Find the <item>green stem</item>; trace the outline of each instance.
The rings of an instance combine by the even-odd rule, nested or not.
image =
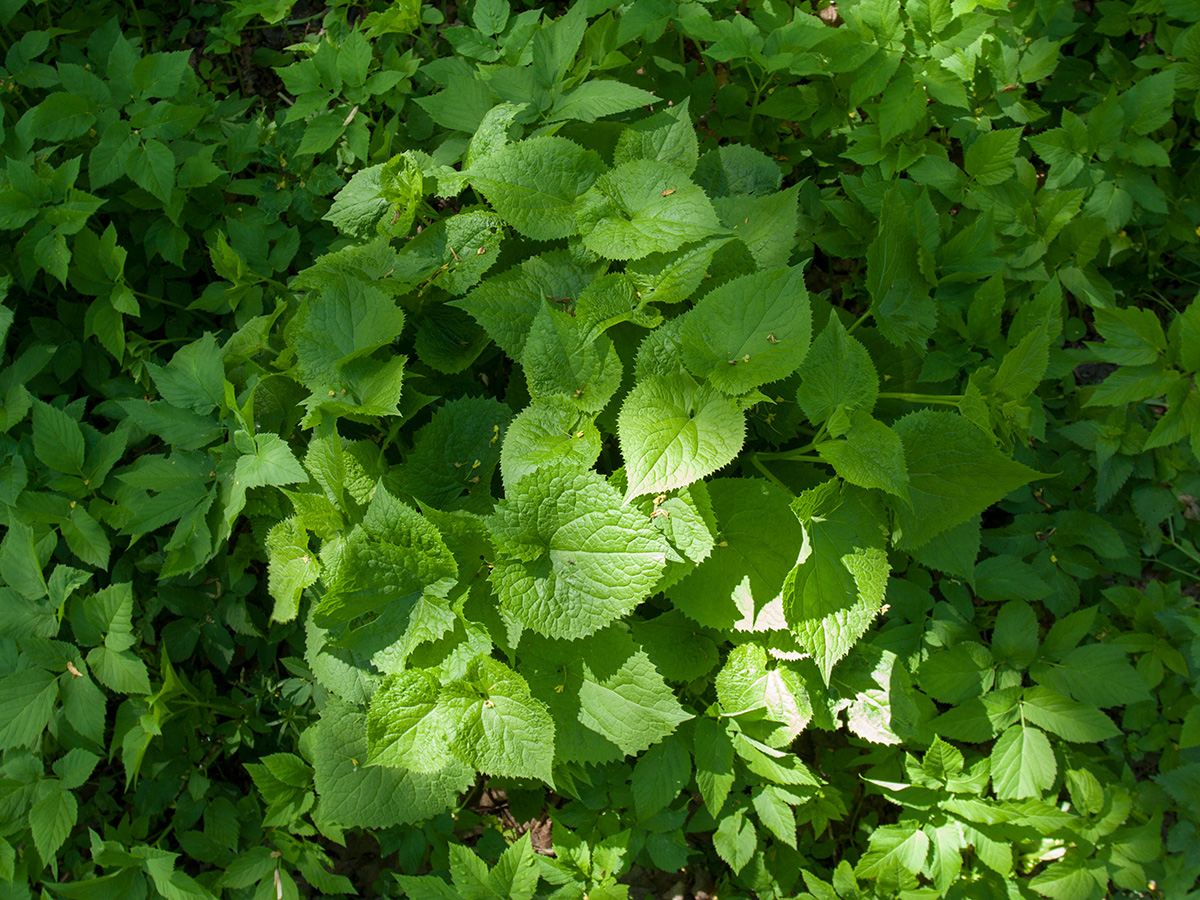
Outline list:
[[[146,34],[144,26],[141,19],[140,14],[136,0],[131,0],[128,5],[132,14],[141,38],[142,44],[141,50],[147,53],[149,48],[146,45]]]
[[[892,399],[916,403],[922,403],[958,406],[963,398],[959,395],[935,395],[901,392],[882,392],[877,395],[879,399]]]
[[[753,466],[770,481],[787,492],[790,496],[793,492],[788,487],[768,470],[759,460],[756,454],[751,454],[749,459]]]
[[[160,297],[145,293],[129,288],[134,295],[145,299],[173,307],[182,310],[188,310],[187,306]]]
[[[1141,561],[1157,567],[1163,567],[1186,577],[1191,580],[1195,580],[1198,576],[1198,572],[1189,572],[1164,561],[1154,558],[1142,557]]]
[[[761,460],[796,461],[813,461],[824,462],[820,458],[809,455],[805,455],[819,444],[823,442],[827,433],[827,426],[823,423],[808,444],[790,450],[775,452],[761,452],[754,454]]]
[[[847,330],[846,328],[847,334],[853,333],[865,320],[869,318],[871,314],[869,308],[868,311],[863,313]]]

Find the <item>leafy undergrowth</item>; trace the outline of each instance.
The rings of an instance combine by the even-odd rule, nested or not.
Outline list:
[[[1199,7],[1187,0],[1063,4],[1053,0],[865,0],[829,6],[656,0],[515,9],[507,0],[321,6],[278,0],[203,5],[0,1],[7,50],[0,73],[0,525],[0,898],[587,898],[1189,898],[1200,875],[1200,394]]]

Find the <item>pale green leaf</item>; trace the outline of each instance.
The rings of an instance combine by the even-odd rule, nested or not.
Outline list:
[[[577,232],[575,201],[591,187],[603,170],[603,164],[598,154],[562,138],[546,136],[534,138],[502,147],[474,164],[468,173],[471,182],[505,220],[527,237],[544,240],[566,237]]]
[[[873,621],[883,603],[889,571],[882,511],[871,494],[854,488],[845,488],[833,480],[803,493],[791,506],[804,528],[806,549],[783,585],[783,607],[785,619],[799,642],[813,657],[827,684],[834,665],[845,656]]]
[[[575,214],[584,247],[609,259],[626,260],[639,259],[655,252],[668,252],[723,231],[709,200],[677,167],[656,160],[640,159],[624,163],[599,178],[575,204]]]
[[[735,402],[706,386],[700,386],[687,375],[680,374],[671,377],[653,376],[639,381],[624,402],[618,420],[618,432],[628,480],[627,500],[643,494],[659,493],[683,487],[716,471],[731,462],[741,449],[745,433],[745,415]]]
[[[472,661],[465,680],[452,682],[444,688],[440,702],[453,724],[452,750],[475,769],[491,775],[538,778],[552,784],[551,767],[554,757],[554,723],[546,706],[532,696],[524,678],[503,664],[486,656],[478,656]]]
[[[621,504],[620,495],[598,475],[554,472],[544,469],[523,477],[508,498],[498,503],[489,524],[498,553],[490,578],[499,595],[502,609],[536,632],[555,638],[578,638],[589,634],[631,611],[652,590],[665,564],[666,544],[649,519]]]
[[[789,495],[783,490],[761,479],[714,479],[707,483],[716,519],[718,539],[712,554],[681,582],[667,590],[667,594],[679,609],[699,624],[727,630],[744,619],[753,620],[766,605],[780,595],[786,576],[796,565],[804,540],[803,528],[789,507]]]
[[[1109,717],[1094,706],[1074,701],[1045,687],[1033,686],[1025,689],[1021,705],[1021,713],[1024,719],[1068,741],[1079,743],[1098,743],[1122,733]]]
[[[366,716],[334,701],[325,707],[321,719],[304,737],[310,742],[317,794],[321,798],[316,812],[321,820],[345,827],[364,826],[379,828],[421,821],[445,811],[457,802],[457,796],[476,779],[474,769],[452,758],[447,758],[445,768],[434,774],[422,774],[395,768],[367,765]]]
[[[822,442],[815,448],[819,456],[830,464],[839,477],[852,484],[868,489],[877,488],[904,499],[908,497],[908,474],[901,440],[894,430],[860,409],[850,412],[849,429],[844,438]]]
[[[516,416],[505,432],[500,457],[501,474],[507,492],[511,492],[522,477],[540,469],[575,470],[583,471],[589,469],[601,453],[601,435],[589,416],[567,401],[553,398],[546,398],[533,403]]]
[[[993,785],[998,797],[1005,799],[1037,798],[1052,786],[1057,770],[1054,754],[1046,735],[1035,727],[1017,724],[1010,727],[997,739],[991,754],[991,768]]]
[[[764,384],[785,378],[799,367],[808,352],[811,335],[811,311],[802,271],[797,268],[770,270],[734,279],[706,294],[685,317],[680,335],[684,362],[693,374],[731,395],[740,395]]]
[[[653,159],[673,165],[689,177],[695,168],[698,160],[698,139],[689,114],[689,98],[685,97],[683,102],[637,122],[622,131],[614,153],[614,166],[638,159]]]

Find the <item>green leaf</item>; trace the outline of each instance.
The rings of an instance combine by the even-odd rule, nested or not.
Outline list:
[[[833,666],[844,657],[869,626],[883,604],[889,570],[885,547],[885,519],[871,494],[831,481],[803,493],[790,506],[805,530],[807,551],[788,575],[783,587],[783,612],[788,625],[801,645],[811,654],[828,685]]]
[[[1037,657],[1039,628],[1036,615],[1028,603],[1021,600],[1012,600],[1005,604],[998,613],[993,631],[991,646],[992,654],[998,663],[1007,664],[1020,669],[1026,668]]]
[[[618,420],[618,432],[628,480],[627,501],[637,496],[677,489],[709,475],[731,462],[741,449],[745,436],[745,415],[736,403],[706,385],[700,386],[684,373],[669,377],[653,376],[639,381],[624,402]]]
[[[545,705],[531,696],[525,679],[502,663],[485,656],[478,656],[472,661],[465,680],[452,682],[443,691],[442,702],[455,725],[452,750],[477,770],[492,775],[539,778],[552,785],[551,767],[554,756],[554,723]]]
[[[734,782],[734,748],[725,726],[713,718],[703,717],[698,720],[694,732],[694,752],[697,784],[708,812],[715,817],[722,808]]]
[[[968,520],[1019,487],[1039,477],[1040,473],[1005,456],[992,446],[989,437],[963,417],[951,413],[923,410],[900,419],[893,427],[902,439],[909,475],[909,497],[912,505],[899,508],[896,515],[897,545],[903,549],[921,545],[937,534]]]
[[[689,298],[703,281],[715,254],[733,239],[725,237],[718,237],[692,244],[672,253],[654,253],[626,264],[625,274],[641,295],[643,303],[679,303]]]
[[[886,143],[895,137],[909,131],[925,119],[927,100],[926,93],[919,84],[914,84],[911,71],[906,67],[902,67],[898,76],[890,83],[881,96],[877,118],[879,125],[879,136],[881,141]]]
[[[741,871],[750,860],[757,846],[756,832],[744,809],[737,809],[720,821],[713,836],[713,846],[719,855],[735,873]]]
[[[1141,675],[1127,661],[1125,650],[1115,644],[1095,643],[1076,647],[1068,652],[1058,661],[1039,661],[1031,667],[1030,674],[1034,681],[1071,697],[1080,702],[1102,708],[1127,705],[1149,700],[1151,696]]]
[[[366,238],[376,233],[379,226],[387,222],[392,204],[383,195],[383,163],[362,169],[355,173],[347,184],[337,193],[331,206],[322,219],[330,222],[342,233],[353,237]],[[308,131],[304,137],[308,140]]]
[[[603,171],[603,164],[598,154],[563,138],[546,136],[534,138],[505,146],[475,163],[467,173],[472,183],[504,219],[525,236],[539,240],[551,240],[576,234],[575,200],[590,189]]]
[[[675,731],[678,725],[689,717],[646,653],[621,627],[610,627],[584,638],[567,641],[551,641],[535,637],[522,640],[522,659],[533,693],[549,707],[556,722],[557,760],[566,762],[603,763],[641,752]]]
[[[478,282],[489,268],[496,262],[502,242],[502,220],[495,213],[475,208],[438,221],[409,240],[397,259],[394,272],[395,278],[420,287],[418,295],[424,294],[431,284],[453,294],[462,294]]]
[[[245,492],[250,488],[264,486],[277,486],[307,481],[308,477],[288,446],[278,435],[264,432],[249,438],[242,446],[247,452],[237,458],[231,490],[225,513],[226,522],[230,525],[245,505]]]
[[[175,161],[173,153],[161,142],[151,139],[133,150],[129,156],[125,170],[127,175],[138,185],[153,195],[165,205],[170,203],[171,195],[175,185]]]
[[[657,160],[672,165],[689,177],[695,169],[698,159],[698,139],[689,114],[689,98],[685,97],[683,102],[632,124],[621,132],[613,157],[614,166],[639,159]]]
[[[39,783],[34,802],[29,811],[29,828],[39,855],[44,860],[54,860],[57,852],[66,839],[77,820],[78,808],[75,796],[56,779],[48,779]]]
[[[759,149],[740,144],[724,144],[707,152],[700,158],[694,174],[694,181],[711,197],[718,197],[744,195],[766,195],[779,190],[783,174],[778,163],[773,160]]]
[[[714,199],[714,206],[723,224],[746,246],[759,268],[766,269],[787,265],[796,246],[796,233],[799,223],[799,209],[797,204],[799,184],[787,190],[761,197],[739,196]]]
[[[530,395],[534,399],[552,399],[564,400],[591,414],[597,413],[604,408],[620,386],[623,368],[620,358],[610,339],[602,334],[592,340],[580,321],[564,312],[543,304],[531,327],[522,358]]]
[[[785,378],[799,367],[808,352],[811,335],[811,311],[802,271],[796,267],[766,271],[737,278],[706,294],[686,316],[680,333],[684,361],[692,373],[730,395],[740,395],[764,384]]]
[[[964,157],[964,167],[969,177],[979,184],[985,186],[997,185],[1007,180],[1014,172],[1014,162],[1022,132],[1021,128],[1005,129],[982,134],[967,148]]]
[[[848,334],[837,315],[832,314],[825,328],[814,341],[800,368],[801,384],[797,392],[797,401],[813,425],[822,425],[838,410],[849,412],[858,408],[869,414],[874,407],[878,392],[878,375],[869,353],[859,341]]]
[[[267,534],[265,542],[268,558],[269,592],[276,602],[270,618],[276,621],[287,622],[293,620],[298,613],[301,596],[304,590],[316,582],[320,573],[320,567],[315,554],[309,549],[309,534],[294,516],[275,524]]]
[[[996,741],[991,754],[991,770],[993,783],[997,796],[1003,799],[1020,799],[1028,797],[1037,797],[1053,785],[1057,769],[1053,751],[1044,733],[1036,728],[1023,725],[1012,725]]]
[[[468,311],[509,358],[518,360],[522,358],[527,338],[536,316],[545,306],[547,300],[576,300],[594,275],[594,268],[582,264],[565,249],[528,258],[518,265],[484,281],[462,298],[450,301],[450,305]]]
[[[132,84],[136,92],[143,99],[149,97],[164,99],[172,97],[180,91],[185,76],[188,72],[192,54],[190,50],[181,51],[149,53],[135,64],[132,71]]]
[[[78,506],[71,511],[70,518],[60,522],[60,531],[66,542],[69,549],[86,564],[102,569],[107,569],[112,546],[102,525],[82,507]]]
[[[504,31],[510,15],[510,6],[508,0],[477,0],[471,12],[473,25],[485,35],[497,35]]]
[[[1121,105],[1124,110],[1126,123],[1131,132],[1138,135],[1146,135],[1162,127],[1171,119],[1176,83],[1176,72],[1170,68],[1163,71],[1143,77],[1131,88],[1121,95]]]
[[[351,383],[350,365],[389,343],[404,329],[405,314],[386,293],[354,277],[325,289],[306,303],[293,321],[291,343],[295,348],[297,361],[304,384],[316,393],[325,393]]]
[[[1172,342],[1178,349],[1180,364],[1186,372],[1200,372],[1200,303],[1194,300],[1174,322],[1172,328]]]
[[[1079,743],[1099,743],[1122,733],[1109,717],[1094,706],[1076,702],[1046,687],[1034,686],[1025,689],[1020,711],[1026,720],[1068,741]]]
[[[1168,351],[1168,343],[1161,324],[1153,311],[1148,309],[1101,309],[1094,310],[1095,328],[1104,339],[1103,343],[1087,342],[1088,346],[1099,360],[1123,366],[1144,366],[1158,363]]]
[[[58,682],[53,673],[40,669],[31,668],[17,671],[0,679],[0,749],[4,750],[29,745],[39,738],[49,721],[58,695]]]
[[[1029,887],[1038,893],[1053,900],[1094,900],[1108,892],[1109,881],[1108,870],[1100,859],[1088,859],[1080,852],[1069,852],[1067,857],[1053,863],[1029,880]]]
[[[635,807],[638,817],[643,821],[648,820],[670,804],[689,783],[692,772],[691,757],[685,740],[677,733],[649,748],[635,763],[631,780]]]
[[[893,429],[871,417],[868,413],[857,409],[850,413],[849,428],[843,439],[822,442],[815,448],[819,456],[833,467],[838,476],[849,483],[868,489],[877,488],[905,500],[908,498],[908,475],[901,438]]]
[[[493,473],[501,455],[501,443],[512,415],[511,410],[496,400],[468,397],[451,401],[435,411],[430,422],[419,430],[401,468],[392,475],[391,486],[435,507],[443,508],[464,493],[489,491]]]
[[[43,574],[37,552],[33,530],[14,518],[9,520],[8,530],[0,545],[0,575],[6,584],[14,589],[28,600],[38,600],[47,595],[47,584]]]
[[[584,247],[607,258],[621,260],[639,259],[652,253],[673,251],[690,242],[706,238],[722,230],[713,207],[704,193],[674,166],[656,160],[640,159],[624,163],[600,177],[575,203],[575,216]]]
[[[854,873],[857,878],[874,880],[884,888],[901,888],[914,887],[916,883],[916,874],[924,868],[929,850],[929,839],[914,821],[898,824],[882,825],[871,832],[868,848],[855,867]]]
[[[316,812],[322,820],[345,827],[362,826],[377,828],[421,821],[445,811],[455,803],[459,794],[475,780],[475,771],[457,760],[448,757],[445,767],[436,773],[424,774],[396,768],[366,765],[367,757],[365,716],[336,701],[325,707],[320,722],[304,735],[310,743],[316,791],[321,800]]]
[[[788,801],[791,796],[778,787],[770,784],[755,789],[752,798],[752,804],[761,823],[767,827],[775,836],[794,849],[797,845],[796,822],[796,815]]]
[[[436,773],[446,765],[453,725],[446,710],[439,705],[440,683],[430,671],[412,669],[388,677],[373,696],[367,716],[367,742],[370,764],[399,767],[417,772]]]
[[[207,415],[223,403],[224,397],[224,366],[220,350],[213,335],[206,332],[201,339],[188,344],[175,353],[170,363],[164,367],[147,362],[146,367],[161,397],[173,406],[194,411],[202,415]]]
[[[426,590],[443,597],[457,578],[457,565],[436,527],[426,518],[390,495],[385,489],[377,488],[361,524],[347,537],[340,555],[326,577],[327,589],[316,611],[316,622],[323,626],[347,622],[382,606],[391,605],[391,613],[410,609]]]
[[[547,22],[538,29],[532,40],[532,73],[536,82],[544,88],[550,88],[562,81],[575,58],[585,33],[587,22],[587,4],[575,2],[565,14],[552,22]]]
[[[1051,340],[1050,322],[1047,318],[1022,338],[1017,345],[1006,353],[989,385],[989,391],[1011,400],[1025,400],[1034,392],[1044,377],[1049,364],[1049,351]]]
[[[766,649],[753,644],[745,644],[732,649],[716,681],[718,701],[725,715],[749,721],[764,718],[780,725],[761,740],[769,746],[787,747],[812,719],[813,712],[808,693],[798,675],[782,664],[768,670]]]
[[[659,100],[653,93],[618,81],[608,80],[590,80],[565,91],[555,98],[553,105],[546,115],[545,122],[557,122],[567,120],[578,120],[584,122],[593,122],[597,119],[651,104]]]
[[[598,475],[554,472],[542,469],[521,479],[509,497],[499,503],[488,522],[498,553],[490,578],[499,596],[502,610],[525,626],[548,637],[573,639],[586,636],[629,612],[651,593],[665,564],[666,545],[649,519],[622,505],[619,494]]]
[[[974,743],[986,741],[994,737],[1019,719],[1019,688],[1010,688],[986,693],[980,697],[961,703],[935,719],[931,726],[933,731],[940,735],[958,740]]]
[[[39,139],[48,143],[58,143],[67,141],[83,136],[96,121],[94,105],[88,98],[72,93],[58,92],[51,94],[35,107],[33,114],[33,125]]]
[[[982,645],[972,641],[963,641],[950,648],[933,652],[921,663],[918,675],[920,686],[934,699],[947,704],[958,705],[984,694],[994,685],[995,663],[991,653]]]
[[[88,665],[98,681],[105,686],[120,693],[141,694],[148,694],[152,691],[146,665],[135,653],[128,649],[116,649],[106,646],[94,647],[88,654],[87,660]]]
[[[783,489],[759,479],[723,478],[707,482],[717,526],[717,544],[711,555],[678,584],[665,591],[676,606],[692,619],[702,625],[725,630],[744,620],[752,622],[769,602],[779,597],[788,573],[795,567],[804,541],[803,529],[789,506],[790,497]]]
[[[36,399],[33,403],[33,432],[34,450],[39,460],[54,470],[66,474],[82,475],[85,453],[84,438],[79,424],[66,413]]]
[[[601,436],[590,417],[565,399],[545,398],[533,403],[516,416],[505,432],[500,457],[500,469],[506,492],[510,493],[521,478],[533,472],[546,469],[584,471],[591,468],[601,453]]]

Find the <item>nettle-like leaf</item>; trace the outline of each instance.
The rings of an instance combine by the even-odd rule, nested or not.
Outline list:
[[[667,594],[686,615],[702,625],[719,629],[729,629],[740,623],[753,621],[767,604],[780,596],[788,573],[795,567],[804,541],[803,529],[789,507],[789,498],[784,490],[768,482],[755,479],[721,478],[707,483],[717,527],[717,541],[711,555],[678,584],[668,588]]]
[[[689,98],[685,98],[681,104],[671,107],[637,122],[622,131],[614,151],[614,164],[618,165],[638,159],[658,160],[676,167],[686,176],[690,176],[695,169],[698,161],[698,139],[689,114]]]
[[[486,656],[478,656],[471,663],[465,678],[450,682],[441,693],[439,704],[452,724],[451,750],[475,769],[489,774],[538,778],[553,784],[551,773],[554,742],[554,723],[544,705],[532,696],[524,678],[503,664]]]
[[[625,400],[618,421],[618,432],[628,480],[626,499],[680,488],[709,475],[731,462],[741,449],[745,434],[745,414],[733,400],[706,385],[699,385],[685,373],[669,377],[653,376],[640,381]]]
[[[783,586],[783,607],[785,619],[801,645],[812,655],[827,684],[834,665],[847,654],[869,626],[883,604],[890,567],[885,550],[886,522],[877,500],[872,494],[831,481],[803,493],[791,506],[804,528],[806,550]]]
[[[602,174],[604,167],[599,155],[563,138],[555,137],[537,137],[503,146],[472,165],[466,173],[471,182],[505,220],[527,237],[544,241],[569,236],[577,231],[575,200],[585,193]]]
[[[524,476],[542,469],[586,471],[591,468],[601,453],[601,435],[589,417],[568,401],[551,397],[536,401],[515,417],[505,433],[500,458],[501,474],[507,491],[511,491]]]
[[[365,715],[335,701],[327,706],[319,722],[308,732],[315,775],[315,787],[320,800],[317,810],[320,819],[337,825],[383,827],[396,824],[420,821],[448,809],[475,778],[474,770],[454,757],[447,756],[442,767],[434,773],[424,774],[404,769],[369,765]]]
[[[605,334],[591,339],[582,322],[562,311],[543,303],[532,324],[522,358],[530,395],[535,399],[553,398],[570,402],[586,412],[594,414],[602,410],[620,386],[623,368],[620,358],[611,341]]]
[[[398,605],[410,608],[426,590],[444,595],[457,579],[457,567],[437,528],[417,512],[392,496],[382,488],[377,488],[361,524],[346,537],[344,546],[326,573],[326,590],[316,610],[316,622],[324,626],[347,622],[386,605]]]
[[[926,410],[913,413],[897,421],[893,427],[904,445],[904,456],[908,467],[910,504],[901,506],[896,513],[896,539],[901,549],[919,546],[934,536],[969,519],[1017,488],[1043,476],[1039,472],[1009,458],[994,447],[986,434],[963,417],[950,413]]]
[[[800,368],[801,384],[797,392],[797,401],[813,425],[825,424],[836,413],[845,414],[857,409],[869,414],[873,410],[879,390],[876,368],[866,348],[856,339],[848,334],[836,314],[832,314],[827,325],[813,343]]]
[[[785,378],[799,367],[808,352],[811,336],[811,311],[802,273],[799,268],[769,270],[735,279],[706,294],[684,318],[680,333],[684,362],[694,375],[730,395],[741,395],[764,384]]]
[[[619,493],[595,473],[553,472],[543,469],[523,477],[487,522],[498,552],[490,578],[500,599],[502,610],[526,627],[548,637],[572,639],[586,636],[624,615],[649,595],[665,565],[667,545],[648,518],[623,505]]]
[[[542,255],[530,257],[514,267],[483,281],[464,297],[451,301],[450,305],[467,311],[485,330],[490,338],[513,359],[521,359],[533,321],[548,300],[555,302],[575,301],[598,271],[596,266],[583,264],[567,251],[551,251]]]
[[[604,257],[617,260],[641,259],[651,253],[673,251],[690,242],[700,240],[720,232],[722,228],[707,196],[676,167],[656,160],[633,159],[602,175],[576,203],[575,214],[584,247]]]
[[[768,669],[767,651],[753,643],[734,648],[716,679],[717,696],[724,715],[739,719],[743,726],[760,718],[778,724],[763,730],[761,736],[764,743],[774,747],[787,747],[811,720],[813,713],[811,701],[800,675],[782,663]]]
[[[605,763],[638,753],[670,735],[688,716],[645,650],[618,627],[609,627],[581,639],[551,641],[533,636],[521,645],[524,650],[522,670],[528,677],[531,690],[550,710],[556,723],[555,754],[556,762]]]

